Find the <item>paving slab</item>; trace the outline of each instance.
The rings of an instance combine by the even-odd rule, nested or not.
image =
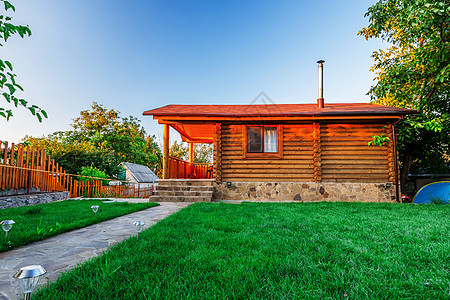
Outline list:
[[[189,206],[191,203],[166,202],[151,208],[116,218],[103,222],[59,235],[48,239],[30,244],[4,253],[0,253],[0,300],[9,299],[21,299],[22,295],[17,280],[12,277],[19,269],[24,266],[37,264],[43,266],[47,272],[41,280],[40,285],[51,281],[55,281],[60,274],[74,267],[79,263],[96,256],[100,255],[109,247],[137,233],[133,221],[141,220],[145,222],[144,230],[161,220],[185,207]],[[141,199],[131,200],[128,202],[147,202],[148,200]],[[110,201],[128,201],[123,199],[110,199]]]

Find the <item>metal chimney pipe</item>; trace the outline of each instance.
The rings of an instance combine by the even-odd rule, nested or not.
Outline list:
[[[318,65],[319,72],[318,76],[319,80],[319,84],[318,93],[319,91],[317,102],[317,108],[319,108],[320,109],[325,107],[324,103],[323,92],[323,63],[326,61],[322,60],[320,60],[316,62],[320,65]]]

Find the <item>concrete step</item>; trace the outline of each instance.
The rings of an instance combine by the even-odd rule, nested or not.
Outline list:
[[[188,196],[170,196],[172,197],[154,195],[149,198],[149,202],[211,202],[211,197]]]

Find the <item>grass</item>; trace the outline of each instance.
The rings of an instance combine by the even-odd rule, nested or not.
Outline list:
[[[240,205],[219,203],[201,203],[195,204],[161,221],[141,234],[139,240],[133,237],[111,248],[103,254],[64,274],[55,282],[39,290],[34,297],[40,299],[240,299],[381,299],[448,299],[450,291],[450,205],[436,205],[384,204],[368,203],[244,203]]]
[[[69,231],[80,228],[151,207],[158,205],[154,203],[138,203],[134,204],[122,202],[110,203],[105,203],[101,200],[69,200],[29,206],[25,206],[5,209],[0,209],[0,220],[14,220],[15,222],[8,234],[8,240],[3,234],[3,230],[0,230],[0,252],[8,251],[13,248],[21,246]],[[99,205],[100,207],[96,218],[91,208],[94,205]]]

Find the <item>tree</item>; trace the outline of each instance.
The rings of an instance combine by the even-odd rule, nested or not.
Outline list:
[[[193,162],[196,163],[212,163],[213,161],[213,149],[212,144],[194,144],[194,153]]]
[[[0,92],[5,100],[16,107],[25,107],[34,115],[38,118],[39,122],[42,122],[42,117],[47,118],[47,113],[42,109],[35,105],[31,105],[25,100],[17,97],[17,90],[23,91],[22,86],[17,83],[16,79],[17,75],[13,71],[13,67],[10,61],[0,59]],[[28,26],[17,25],[11,24],[12,17],[4,15],[0,15],[0,40],[7,42],[8,38],[16,34],[20,35],[21,38],[31,35],[31,31]],[[12,109],[6,109],[0,106],[0,115],[8,120],[12,115],[13,117]],[[4,5],[5,13],[9,10],[15,11],[15,7],[8,1],[4,0],[0,0]],[[0,43],[1,47],[4,43]]]
[[[372,101],[379,104],[414,109],[418,111],[418,115],[411,115],[397,125],[401,170],[401,181],[404,186],[410,171],[445,172],[450,170],[449,159],[450,129],[450,106],[449,102],[450,88],[450,0],[381,0],[369,8],[365,16],[369,18],[369,26],[361,30],[358,34],[367,38],[379,38],[392,44],[387,50],[374,51],[373,56],[375,63],[371,69],[376,75],[375,79],[377,83],[369,91]]]
[[[212,159],[213,149],[211,144],[194,144],[194,149],[193,163],[212,163]],[[175,157],[185,160],[188,160],[189,152],[189,148],[188,144],[184,142],[180,143],[179,144],[176,140],[169,150],[169,155]]]
[[[188,160],[189,151],[188,144],[183,142],[179,143],[176,140],[173,145],[169,148],[169,155],[183,160]]]
[[[75,139],[80,140],[90,141],[97,147],[101,149],[114,151],[120,158],[123,161],[146,165],[153,165],[158,163],[158,157],[147,151],[146,133],[143,127],[139,124],[139,120],[131,116],[124,118],[120,117],[120,112],[111,109],[109,110],[105,108],[100,104],[93,102],[92,106],[92,110],[87,110],[80,112],[81,117],[74,119],[72,126],[74,129],[73,135]]]
[[[119,165],[121,161],[119,157],[114,152],[99,148],[89,141],[77,140],[73,138],[73,133],[69,131],[67,132],[57,132],[41,138],[37,138],[26,136],[24,139],[25,144],[42,148],[69,174],[81,174],[83,167],[94,167],[105,172],[110,178],[116,178],[122,168]]]
[[[157,142],[156,141],[156,135],[150,136],[151,135],[147,136],[145,140],[146,142],[146,151],[148,155],[153,155],[154,158],[155,156],[155,161],[153,165],[153,172],[160,178],[162,178],[162,160],[163,158],[161,150]]]
[[[111,178],[116,178],[120,173],[120,162],[130,162],[149,166],[154,172],[161,163],[160,151],[152,137],[146,137],[145,131],[135,117],[121,118],[119,112],[112,109],[106,109],[101,105],[94,102],[89,110],[82,111],[79,118],[74,119],[72,126],[73,130],[64,132],[57,132],[42,138],[25,137],[25,142],[31,145],[42,147],[67,171],[73,174],[80,174],[82,167],[94,167],[104,172]]]

